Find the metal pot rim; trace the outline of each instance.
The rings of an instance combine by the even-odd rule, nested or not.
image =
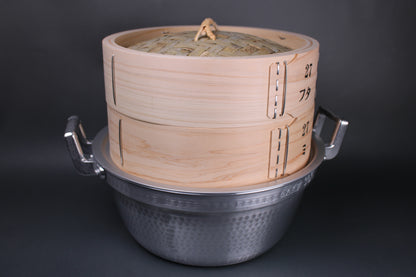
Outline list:
[[[86,136],[80,120],[78,116],[71,116],[68,120],[64,135],[69,153],[72,159],[73,163],[79,174],[88,176],[97,175],[104,178],[110,176],[139,188],[168,193],[173,195],[216,196],[243,195],[265,192],[285,187],[289,185],[301,182],[309,183],[316,169],[323,160],[333,159],[338,153],[348,126],[348,122],[339,118],[332,113],[320,107],[317,112],[314,122],[312,145],[309,163],[302,169],[286,177],[272,181],[253,185],[229,188],[194,188],[179,186],[169,185],[146,180],[125,172],[116,166],[111,159],[109,152],[108,131],[107,127],[102,129],[96,136],[93,142],[89,141]],[[333,131],[330,143],[324,143],[320,136],[327,117],[337,123]]]
[[[317,113],[314,124],[312,145],[309,163],[299,171],[280,179],[253,185],[229,188],[193,188],[168,185],[149,181],[127,173],[113,163],[109,153],[108,131],[106,127],[100,131],[92,142],[87,139],[80,120],[77,116],[71,116],[68,120],[64,136],[67,144],[68,151],[79,174],[87,176],[99,176],[106,179],[107,183],[114,189],[128,197],[143,203],[161,208],[180,211],[209,213],[216,212],[233,212],[259,208],[276,204],[302,191],[311,181],[317,168],[322,161],[334,158],[339,150],[345,133],[348,126],[348,122],[340,119],[331,113],[320,108]],[[330,143],[325,143],[320,137],[326,118],[336,121],[336,125]]]

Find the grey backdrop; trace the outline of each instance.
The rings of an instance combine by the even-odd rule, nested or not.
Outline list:
[[[411,275],[415,270],[415,233],[412,171],[415,165],[415,67],[415,1],[312,1],[308,0],[286,1],[256,0],[246,1],[170,1],[166,0],[148,1],[93,1],[1,0],[0,5],[0,80],[1,88],[0,111],[0,166],[2,180],[0,187],[0,269],[8,276],[111,276],[115,274],[131,276],[167,273],[172,276],[216,274],[248,276],[305,275]],[[217,269],[192,268],[166,262],[148,253],[137,245],[124,229],[112,203],[110,189],[98,179],[77,176],[66,152],[62,139],[66,118],[73,114],[79,114],[90,137],[106,125],[101,49],[101,39],[110,34],[129,29],[154,26],[199,24],[204,17],[213,17],[219,25],[237,25],[280,29],[309,35],[321,42],[316,102],[351,122],[339,158],[323,165],[313,184],[307,191],[294,223],[282,241],[267,254],[247,264]]]

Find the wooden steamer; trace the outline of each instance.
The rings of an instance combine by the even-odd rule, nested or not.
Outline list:
[[[112,159],[122,170],[148,180],[175,185],[191,187],[234,187],[266,182],[295,172],[307,163],[310,152],[316,85],[319,42],[307,36],[281,31],[256,28],[221,26],[220,30],[250,34],[276,42],[293,50],[288,52],[255,56],[215,57],[198,57],[178,56],[150,53],[127,49],[131,45],[168,33],[198,30],[198,26],[175,26],[140,29],[113,34],[103,39],[103,53],[106,97],[108,109],[110,152]]]

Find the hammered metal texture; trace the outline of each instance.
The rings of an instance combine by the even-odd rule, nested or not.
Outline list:
[[[122,218],[127,228],[133,236],[144,248],[157,255],[166,259],[180,263],[201,266],[217,266],[233,264],[243,262],[258,256],[270,248],[282,237],[292,218],[302,194],[303,189],[278,203],[260,208],[237,212],[186,212],[162,208],[136,201],[115,190],[115,199]]]
[[[145,248],[155,254],[166,259],[180,263],[198,266],[220,266],[243,262],[253,258],[263,253],[273,246],[283,235],[292,219],[305,187],[310,183],[317,168],[324,159],[324,145],[320,138],[314,138],[314,151],[309,164],[298,172],[276,181],[244,187],[230,189],[208,190],[185,190],[181,187],[155,183],[129,175],[113,164],[108,154],[108,143],[106,129],[99,133],[94,141],[93,148],[94,156],[99,164],[106,170],[105,174],[107,183],[115,190],[115,200],[122,218],[126,226],[135,239]]]
[[[109,185],[121,193],[139,202],[166,209],[187,212],[236,212],[256,209],[276,204],[281,202],[304,189],[310,182],[314,175],[315,171],[310,171],[309,173],[301,177],[286,184],[270,189],[262,191],[239,194],[217,193],[218,194],[202,193],[192,194],[187,192],[159,190],[157,187],[150,187],[122,179],[118,176],[107,172],[106,179]]]

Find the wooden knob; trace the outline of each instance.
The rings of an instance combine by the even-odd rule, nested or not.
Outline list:
[[[198,41],[198,39],[202,36],[207,36],[211,39],[216,41],[216,37],[213,31],[217,31],[217,25],[213,19],[211,18],[208,18],[204,19],[197,33],[194,38],[194,41]]]

